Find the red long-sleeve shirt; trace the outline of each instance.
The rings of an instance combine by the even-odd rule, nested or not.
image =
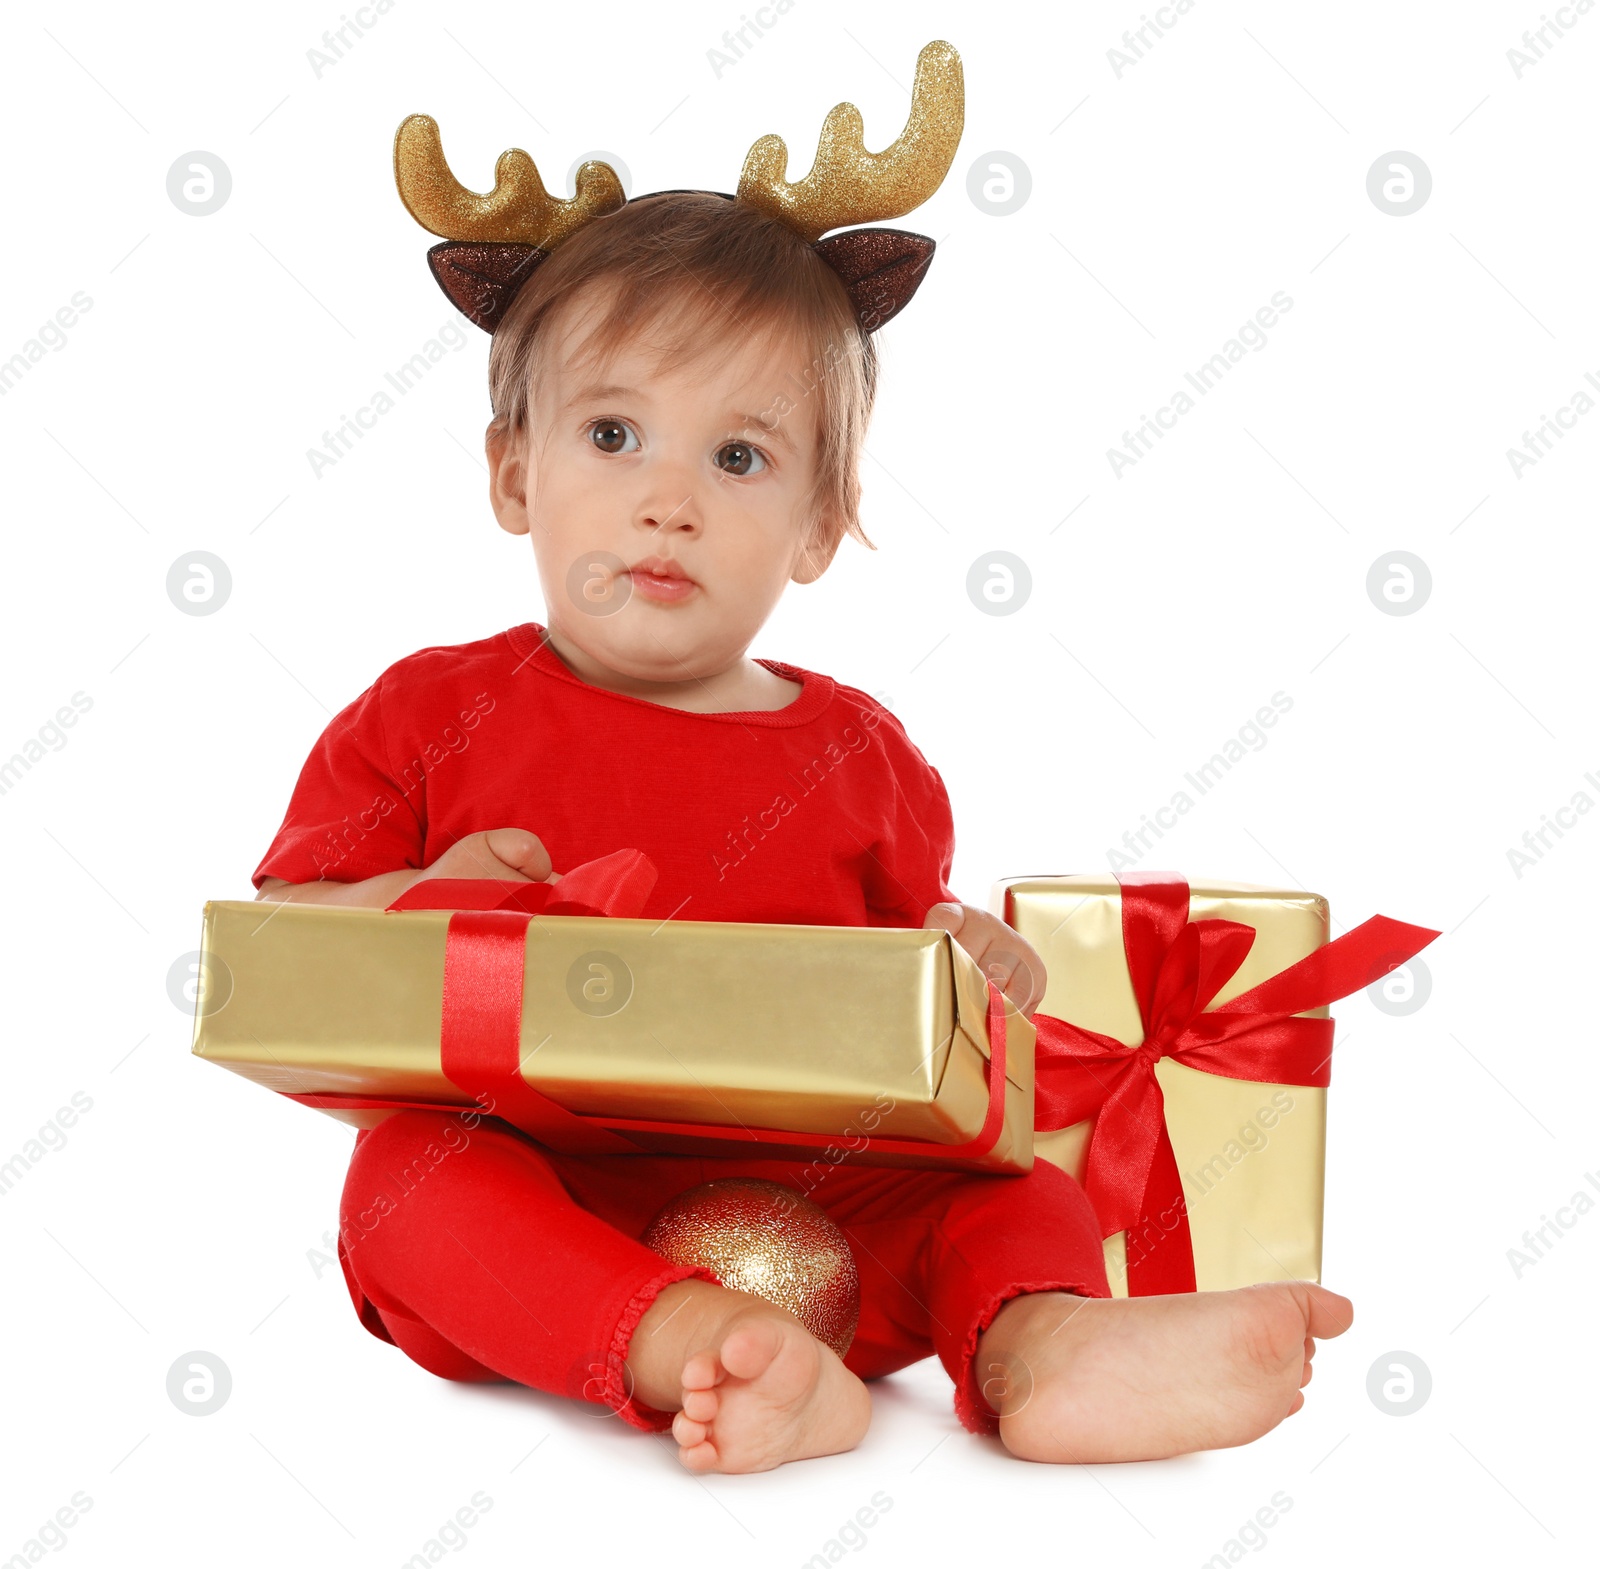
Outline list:
[[[383,872],[430,865],[459,838],[484,829],[519,826],[539,836],[558,872],[621,848],[638,848],[660,871],[643,918],[920,927],[929,905],[956,897],[947,885],[954,845],[951,809],[942,780],[891,713],[866,694],[820,674],[767,658],[760,663],[804,688],[792,704],[776,711],[692,713],[594,687],[571,672],[544,640],[543,626],[527,622],[478,641],[422,649],[396,662],[328,724],[302,768],[282,824],[251,880],[354,882]]]

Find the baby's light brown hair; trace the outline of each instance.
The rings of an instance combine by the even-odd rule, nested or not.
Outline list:
[[[527,440],[534,384],[548,369],[546,353],[552,319],[566,306],[595,299],[605,301],[581,352],[600,369],[633,337],[647,333],[661,342],[658,369],[720,362],[756,332],[785,334],[801,348],[806,366],[801,384],[778,390],[758,415],[769,424],[809,416],[816,438],[817,468],[807,505],[809,529],[830,512],[849,533],[874,550],[859,521],[861,451],[876,392],[877,354],[838,276],[805,240],[786,225],[743,203],[703,192],[668,192],[641,198],[581,227],[532,272],[494,332],[488,361],[493,431],[509,433],[518,445]]]

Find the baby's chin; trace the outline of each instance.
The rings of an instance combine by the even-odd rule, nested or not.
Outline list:
[[[693,606],[687,603],[668,607],[646,603],[630,603],[605,618],[577,614],[564,617],[555,630],[608,672],[631,681],[671,684],[707,679],[723,672],[748,641],[722,623],[704,603]]]

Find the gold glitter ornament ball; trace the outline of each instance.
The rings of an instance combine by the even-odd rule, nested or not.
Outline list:
[[[674,1263],[700,1265],[710,1270],[724,1287],[755,1295],[794,1314],[816,1338],[844,1357],[857,1329],[860,1304],[858,1272],[846,1236],[821,1208],[794,1190],[774,1182],[751,1178],[723,1178],[692,1188],[662,1207],[642,1236],[644,1244]]]

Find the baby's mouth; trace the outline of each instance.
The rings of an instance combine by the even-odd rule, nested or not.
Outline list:
[[[680,574],[663,573],[641,566],[630,570],[628,576],[635,590],[646,599],[663,604],[680,602],[690,597],[697,591],[698,585],[691,579]]]

